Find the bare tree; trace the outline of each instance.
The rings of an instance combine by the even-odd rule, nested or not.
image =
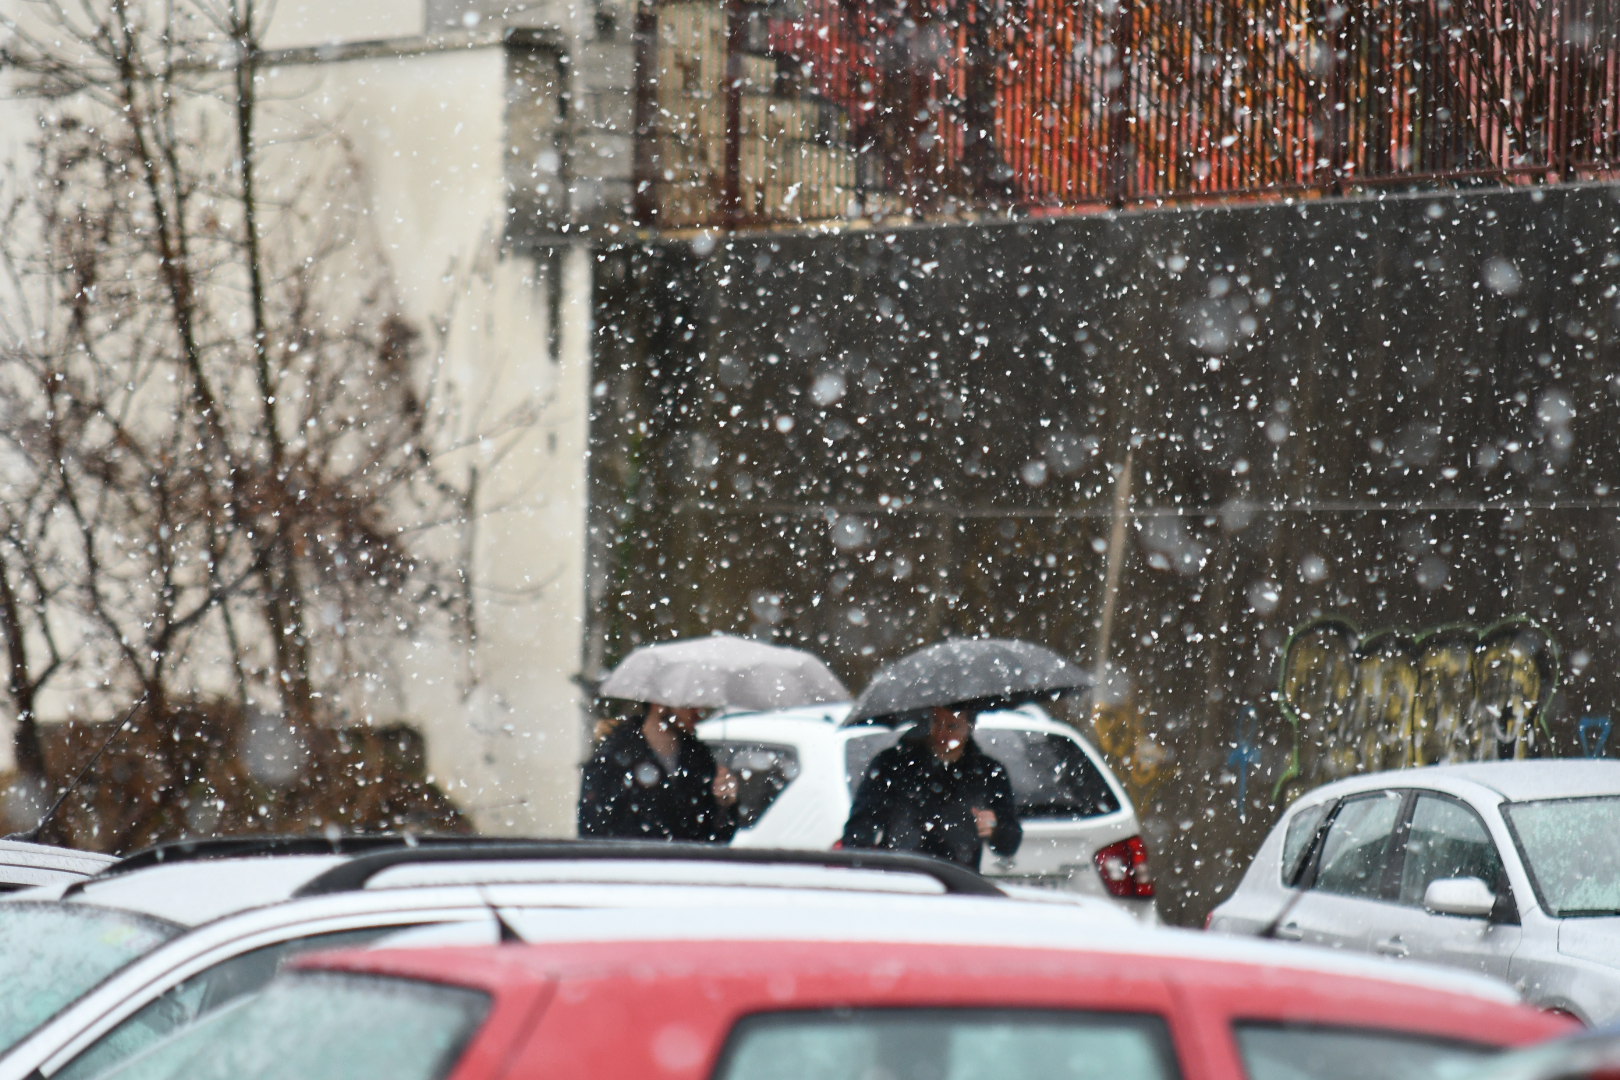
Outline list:
[[[425,333],[403,310],[358,218],[358,162],[332,132],[287,131],[267,144],[262,39],[266,13],[257,0],[24,0],[0,20],[7,62],[41,105],[35,177],[12,185],[0,255],[12,298],[0,315],[0,402],[25,495],[0,510],[0,645],[6,646],[20,769],[41,768],[34,722],[40,688],[63,672],[100,666],[146,697],[145,717],[160,726],[198,687],[227,684],[244,709],[271,707],[295,727],[313,724],[390,639],[415,633],[425,621],[468,619],[466,553],[422,541],[434,528],[464,522],[471,509],[471,479],[445,466],[453,410],[435,373],[442,326]],[[177,777],[182,761],[158,762]]]

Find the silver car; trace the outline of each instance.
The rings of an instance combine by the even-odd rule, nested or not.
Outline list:
[[[1508,980],[1532,1003],[1596,1025],[1620,1020],[1620,761],[1535,760],[1439,766],[1370,774],[1334,782],[1308,793],[1290,807],[1264,842],[1233,895],[1213,911],[1208,926],[1213,931],[1277,938],[1473,969]]]

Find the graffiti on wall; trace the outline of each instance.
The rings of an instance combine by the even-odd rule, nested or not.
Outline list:
[[[1445,762],[1531,757],[1546,731],[1543,713],[1557,685],[1560,662],[1558,646],[1548,633],[1528,618],[1511,618],[1484,628],[1452,624],[1418,633],[1388,629],[1365,635],[1349,621],[1329,616],[1305,624],[1288,639],[1282,659],[1279,699],[1294,736],[1293,757],[1276,789],[1303,788],[1361,772]]]
[[[1169,752],[1153,735],[1148,717],[1139,706],[1129,702],[1113,704],[1096,703],[1092,710],[1093,737],[1109,764],[1124,784],[1133,802],[1139,807],[1149,802],[1166,780],[1170,769]]]

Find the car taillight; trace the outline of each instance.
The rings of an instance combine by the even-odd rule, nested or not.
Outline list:
[[[1151,898],[1156,894],[1148,862],[1148,850],[1140,836],[1133,837],[1105,847],[1096,852],[1094,860],[1105,887],[1112,896],[1124,898]]]

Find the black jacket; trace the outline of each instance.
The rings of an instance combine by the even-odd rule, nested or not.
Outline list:
[[[640,722],[624,721],[600,743],[584,767],[577,818],[580,837],[728,842],[738,826],[735,807],[721,807],[713,797],[712,789],[717,765],[708,748],[695,737],[677,729],[678,756],[674,770],[666,772],[647,742]]]
[[[920,726],[874,758],[856,793],[841,843],[847,848],[885,848],[940,856],[977,870],[982,850],[971,811],[975,808],[993,811],[997,820],[988,845],[1000,855],[1015,854],[1023,837],[1010,782],[1003,766],[983,752],[971,738],[956,762],[946,763],[935,756],[927,742],[927,725]]]

